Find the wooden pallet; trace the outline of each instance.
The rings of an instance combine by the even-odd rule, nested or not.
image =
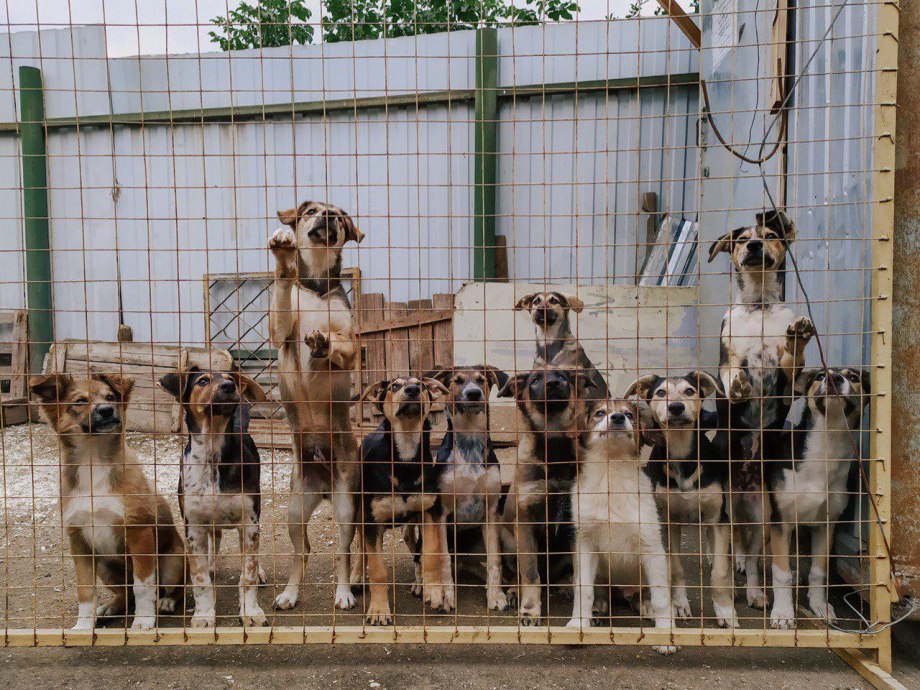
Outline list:
[[[12,310],[0,312],[0,427],[23,423],[29,420],[30,410],[27,396],[28,382],[28,355],[27,310]]]

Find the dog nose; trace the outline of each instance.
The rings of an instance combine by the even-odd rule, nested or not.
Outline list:
[[[415,384],[411,384],[404,387],[403,390],[407,397],[418,397],[420,392],[420,386]]]
[[[113,417],[115,413],[114,407],[110,405],[101,405],[96,408],[95,413],[99,418],[104,419],[109,419]]]
[[[235,392],[236,388],[236,384],[231,380],[225,380],[220,384],[218,388],[221,393],[231,393]]]
[[[685,404],[681,402],[673,402],[668,404],[668,409],[669,413],[675,415],[681,415],[685,410]]]
[[[473,401],[481,401],[483,396],[481,388],[475,387],[475,388],[471,388],[465,392],[465,396],[468,400]]]
[[[834,373],[832,377],[835,383],[838,388],[844,384],[845,380],[844,376],[839,373]]]
[[[749,251],[758,251],[762,250],[763,244],[761,240],[757,239],[753,239],[748,241],[746,246]]]
[[[624,425],[626,418],[625,414],[620,412],[611,414],[609,418],[610,424],[620,426]]]

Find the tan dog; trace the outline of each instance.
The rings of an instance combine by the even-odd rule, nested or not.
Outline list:
[[[268,244],[277,261],[269,317],[271,343],[277,348],[280,391],[293,435],[295,460],[288,511],[289,532],[296,554],[287,587],[275,600],[275,607],[288,610],[296,605],[310,550],[307,526],[321,499],[331,496],[340,539],[336,553],[337,585],[334,605],[345,610],[357,603],[349,585],[349,551],[354,532],[352,495],[358,474],[358,448],[350,423],[352,374],[359,360],[351,307],[340,281],[342,246],[349,241],[360,242],[363,237],[346,212],[327,204],[307,201],[295,209],[278,212],[280,221],[290,227],[277,229]]]
[[[144,474],[135,452],[126,446],[124,432],[125,412],[134,383],[133,379],[112,374],[97,373],[79,380],[65,374],[39,375],[31,379],[31,392],[39,399],[43,416],[58,435],[61,452],[61,511],[75,566],[79,612],[75,629],[93,629],[97,616],[124,616],[133,598],[135,612],[132,629],[154,628],[157,611],[173,613],[182,596],[185,579],[185,549],[169,507]],[[115,595],[109,604],[97,605],[95,597],[96,575]]]

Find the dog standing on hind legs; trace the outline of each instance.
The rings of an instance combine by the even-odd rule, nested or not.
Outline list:
[[[330,496],[339,536],[336,553],[337,582],[334,606],[348,610],[357,603],[350,586],[350,549],[355,530],[353,493],[358,489],[359,451],[350,423],[352,376],[360,357],[350,304],[341,282],[341,254],[345,243],[364,239],[349,215],[333,205],[309,201],[293,209],[278,212],[279,220],[286,226],[275,231],[268,244],[276,262],[269,317],[270,340],[278,350],[279,387],[293,438],[294,458],[288,514],[289,532],[295,552],[288,584],[274,602],[277,609],[292,609],[297,603],[310,551],[308,527],[312,514],[323,498]]]

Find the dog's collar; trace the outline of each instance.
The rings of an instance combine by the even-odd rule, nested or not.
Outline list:
[[[334,277],[330,277],[324,278],[317,278],[299,279],[299,283],[303,288],[315,293],[321,297],[324,297],[337,289],[341,286],[341,280],[338,276]]]

